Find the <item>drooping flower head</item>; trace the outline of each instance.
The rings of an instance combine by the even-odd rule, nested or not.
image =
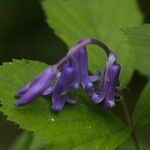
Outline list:
[[[116,58],[114,54],[110,51],[107,63],[106,64],[106,65],[102,80],[100,82],[98,89],[94,94],[93,92],[92,99],[94,103],[103,103],[105,107],[113,107],[115,104],[115,97],[120,95],[117,95],[119,92],[117,88],[118,81],[120,70],[120,65],[116,63]]]
[[[19,90],[16,95],[20,97],[15,104],[17,107],[22,106],[31,102],[35,100],[39,96],[43,96],[47,95],[52,94],[52,109],[58,112],[63,108],[65,102],[69,103],[74,104],[76,103],[76,99],[70,99],[68,96],[68,91],[73,90],[77,90],[82,84],[83,89],[87,91],[92,99],[93,103],[103,103],[105,107],[110,107],[114,106],[115,102],[115,98],[119,97],[119,91],[117,87],[118,79],[120,70],[120,66],[116,62],[116,58],[114,54],[108,48],[105,44],[99,41],[92,39],[86,38],[88,39],[82,39],[77,42],[71,49],[66,56],[62,59],[56,64],[51,67],[46,69],[40,74],[32,81]],[[88,71],[88,59],[86,47],[87,44],[95,44],[103,48],[107,54],[108,58],[103,76],[103,77],[97,90],[96,91],[93,82],[99,80],[100,74],[99,69],[95,75],[89,76]],[[51,84],[55,78],[56,81],[52,87]],[[56,78],[57,75],[57,80]]]
[[[68,98],[67,93],[69,91],[78,89],[80,84],[82,84],[83,88],[88,90],[93,88],[93,82],[99,79],[99,72],[93,76],[89,76],[88,73],[88,63],[87,52],[85,47],[80,47],[78,50],[73,53],[68,57],[63,65],[60,69],[58,75],[58,69],[57,64],[52,67],[45,70],[40,74],[32,81],[19,90],[16,95],[20,97],[16,102],[15,104],[17,107],[22,106],[31,102],[37,98],[39,96],[52,94],[52,109],[56,111],[60,111],[65,103],[65,102],[74,104],[77,100]],[[57,80],[53,87],[50,86],[52,81],[53,81],[56,76],[57,76]],[[74,47],[79,44],[82,40],[80,40]]]
[[[52,102],[52,109],[56,111],[60,111],[65,103],[65,102],[73,104],[77,102],[75,101],[77,100],[68,98],[67,93],[69,91],[78,89],[80,84],[82,84],[83,88],[89,90],[93,88],[93,82],[99,79],[99,72],[96,74],[92,76],[89,76],[88,73],[88,67],[87,56],[87,52],[85,47],[81,47],[78,51],[74,52],[68,59],[66,63],[64,65],[60,72],[60,74],[58,78],[58,80],[54,88],[53,87]],[[78,41],[77,45],[79,43]]]

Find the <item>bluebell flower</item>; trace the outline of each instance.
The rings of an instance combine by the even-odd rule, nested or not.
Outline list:
[[[16,96],[20,97],[16,102],[15,104],[17,107],[22,106],[26,104],[30,103],[34,100],[39,96],[43,94],[42,93],[50,87],[51,83],[54,79],[55,78],[57,73],[57,69],[56,66],[51,66],[53,67],[45,69],[42,73],[41,73],[32,81],[23,87],[18,91],[17,90]]]
[[[88,75],[88,62],[87,51],[85,47],[81,47],[81,48],[77,50],[79,51],[73,52],[75,53],[71,56],[70,60],[71,58],[73,68],[74,68],[76,73],[76,77],[74,83],[75,81],[75,85],[79,85],[81,82],[81,84],[83,88],[83,89],[88,90],[94,89],[93,88],[93,82],[97,81],[98,80],[100,75],[100,71],[98,70],[96,74],[91,76]]]
[[[70,90],[74,90],[78,88],[79,87],[75,87],[74,82],[76,75],[75,69],[72,66],[69,61],[63,66],[63,67],[57,80],[56,84],[53,89],[52,102],[52,109],[58,112],[62,109],[66,101],[68,103],[75,104],[77,100],[73,99],[68,98],[67,93]]]
[[[87,91],[91,98],[94,103],[103,103],[105,107],[111,107],[115,105],[115,101],[120,95],[120,91],[117,86],[120,70],[120,66],[116,63],[116,59],[115,55],[111,52],[105,44],[101,42],[94,39],[81,39],[73,46],[66,56],[62,59],[56,64],[51,67],[46,69],[40,74],[32,81],[20,89],[16,94],[19,98],[15,104],[17,107],[22,106],[31,102],[35,100],[39,96],[43,95],[43,96],[52,94],[52,109],[57,112],[61,111],[65,103],[69,103],[74,104],[76,103],[76,99],[72,99],[68,97],[68,91],[77,90],[82,84],[83,89]],[[107,54],[108,58],[103,76],[97,91],[92,83],[100,79],[100,74],[101,76],[99,69],[95,75],[89,76],[88,71],[88,60],[86,46],[88,44],[95,44],[103,48]],[[53,87],[52,85],[53,82]]]
[[[92,93],[92,101],[97,104],[98,103],[104,103],[102,104],[106,107],[111,107],[115,106],[115,98],[119,97],[120,95],[119,96],[119,91],[117,87],[118,81],[120,70],[120,65],[116,63],[116,58],[114,54],[115,53],[110,52],[109,55],[108,61],[107,61],[104,73],[102,80],[101,80],[97,91]]]
[[[77,100],[68,98],[67,93],[67,92],[71,90],[75,90],[79,88],[80,83],[82,84],[83,88],[88,90],[93,89],[93,82],[97,80],[98,80],[100,74],[99,70],[96,75],[90,76],[88,76],[88,72],[87,55],[86,49],[85,47],[81,47],[80,49],[71,55],[71,57],[69,57],[67,61],[64,65],[62,69],[60,71],[59,76],[57,80],[56,84],[53,89],[52,98],[52,109],[58,112],[59,111],[60,111],[65,103],[65,102],[73,104],[77,102],[75,101]],[[52,94],[50,93],[46,92],[48,93],[46,94]]]
[[[56,111],[60,111],[65,103],[65,102],[73,104],[77,101],[77,100],[68,98],[67,93],[67,92],[71,90],[75,90],[79,88],[80,83],[82,84],[83,88],[89,90],[93,88],[93,82],[97,80],[98,80],[100,73],[98,70],[96,74],[92,76],[88,76],[87,52],[85,47],[81,47],[81,48],[70,56],[64,64],[62,68],[60,70],[59,74],[57,74],[57,66],[49,68],[44,71],[37,77],[31,82],[26,85],[18,91],[16,95],[20,97],[16,102],[15,104],[17,107],[22,106],[31,102],[41,95],[47,95],[52,94],[52,109]],[[53,87],[50,86],[51,83],[56,76],[57,75],[57,80]]]

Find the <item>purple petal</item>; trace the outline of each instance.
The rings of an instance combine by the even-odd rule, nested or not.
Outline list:
[[[115,95],[115,91],[118,80],[119,75],[120,71],[120,66],[117,64],[116,64],[112,66],[110,70],[110,78],[109,76],[110,80],[108,86],[107,84],[106,93],[107,93],[105,97],[105,102],[104,100],[105,106],[106,104],[109,108],[110,107],[114,106],[113,102],[114,102]]]
[[[76,104],[77,100],[75,99],[71,99],[67,98],[66,101],[67,103],[72,104]]]
[[[73,83],[70,88],[72,89],[70,90],[77,90],[79,87],[79,82],[77,83]]]
[[[75,74],[75,69],[74,68],[70,66],[70,63],[66,63],[68,64],[65,64],[62,70],[59,78],[56,84],[55,89],[59,87],[60,88],[61,88],[63,92],[70,89],[73,84],[74,86]]]
[[[31,83],[29,83],[23,87],[16,92],[16,96],[20,96],[19,97],[26,93],[30,87],[31,85]]]
[[[68,54],[70,55],[70,61],[72,64],[72,66],[75,70],[75,83],[81,83],[83,88],[84,89],[89,90],[87,91],[93,90],[93,82],[97,80],[98,80],[98,79],[100,75],[100,71],[98,71],[96,75],[90,76],[88,76],[88,60],[86,47],[80,47],[76,52]],[[81,39],[76,45],[73,46],[76,46],[85,39]]]
[[[75,71],[73,67],[71,66],[70,62],[67,62],[64,66],[61,71],[61,74],[55,86],[53,91],[52,102],[52,109],[58,112],[61,111],[62,107],[63,107],[65,102],[75,103],[76,102],[71,101],[67,96],[66,92],[69,90],[71,90],[74,88],[71,86],[78,86],[74,84],[75,78]]]
[[[44,96],[52,94],[53,90],[52,86],[51,88],[50,86],[49,88],[45,90],[42,94]]]
[[[71,59],[73,68],[75,68],[76,76],[76,82],[82,83],[83,88],[87,87],[88,89],[91,85],[90,83],[89,85],[88,73],[87,54],[86,48],[84,47],[81,48],[72,55]]]
[[[98,80],[101,74],[99,69],[98,71],[97,69],[97,73],[94,75],[88,77],[88,78],[90,82],[94,82]]]
[[[94,93],[91,98],[93,103],[97,104],[102,102],[104,98],[99,96],[98,94]]]
[[[110,100],[112,101],[107,101],[103,104],[105,108],[110,108],[115,106],[115,104],[114,100]]]
[[[92,82],[88,82],[86,83],[82,83],[83,88],[87,90],[92,90],[93,88],[93,83]]]
[[[104,73],[104,78],[103,76],[104,84],[106,84],[109,80],[109,76],[111,67],[114,65],[116,61],[116,57],[115,57],[114,53],[110,52],[108,60],[106,64],[106,65]]]
[[[65,103],[66,99],[68,99],[66,94],[62,95],[57,95],[57,93],[55,93],[54,95],[53,93],[52,100],[52,110],[57,111],[55,112],[60,112],[62,109]]]
[[[17,107],[22,106],[31,102],[43,93],[50,85],[53,79],[56,77],[57,69],[54,65],[53,67],[45,69],[39,76],[32,81],[30,86],[26,92],[17,100],[15,104]]]
[[[116,65],[116,60],[115,56],[111,51],[107,62],[106,65],[103,77],[101,81],[97,91],[96,94],[98,94],[94,96],[93,101],[95,100],[95,103],[98,103],[103,102],[103,105],[106,107],[112,107],[116,104],[114,103],[116,87],[117,85],[120,71],[120,67],[117,63]]]

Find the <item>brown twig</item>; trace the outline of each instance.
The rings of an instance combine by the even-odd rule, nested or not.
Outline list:
[[[136,150],[140,150],[140,148],[137,138],[135,131],[134,124],[133,126],[132,120],[130,116],[128,108],[126,103],[124,99],[122,99],[121,102],[123,109],[126,119],[126,122],[128,126],[131,130],[132,131],[131,136],[133,142],[135,146]]]

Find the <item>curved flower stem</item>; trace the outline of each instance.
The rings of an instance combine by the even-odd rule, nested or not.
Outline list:
[[[83,40],[71,48],[67,55],[63,58],[57,63],[57,67],[58,69],[62,67],[61,66],[66,62],[66,59],[67,61],[69,57],[72,56],[73,53],[80,49],[80,48],[85,46],[89,44],[95,44],[99,46],[106,52],[107,56],[109,56],[110,50],[104,43],[98,40],[90,38],[83,38],[85,39],[81,39]]]
[[[133,126],[132,120],[129,113],[128,108],[124,99],[122,99],[121,102],[123,109],[126,119],[126,122],[128,126],[131,130],[132,131],[131,136],[133,142],[135,146],[136,150],[140,150],[140,148],[137,138],[135,131],[134,124]]]

